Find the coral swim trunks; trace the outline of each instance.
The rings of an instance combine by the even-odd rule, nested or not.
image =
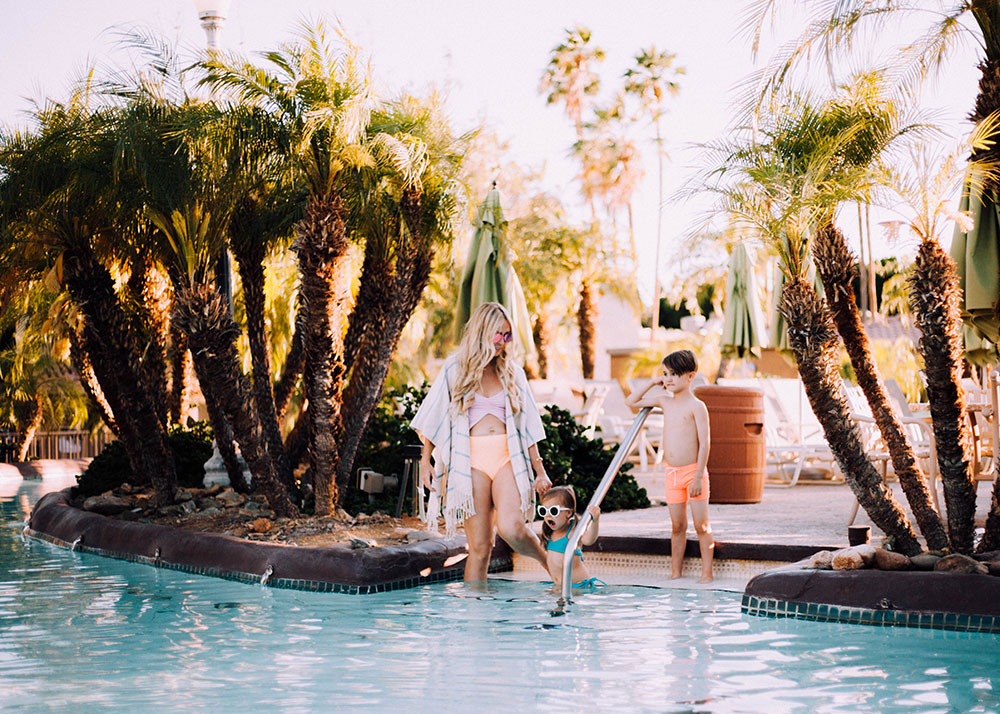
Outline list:
[[[666,466],[666,501],[667,505],[686,503],[690,500],[699,501],[707,500],[709,496],[709,476],[707,469],[704,475],[702,492],[696,497],[689,497],[688,488],[693,482],[697,471],[697,464],[677,467],[669,465]]]

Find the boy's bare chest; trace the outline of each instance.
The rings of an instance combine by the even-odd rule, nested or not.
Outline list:
[[[686,409],[664,409],[664,426],[665,434],[676,434],[681,431],[686,435],[696,427],[693,411]]]

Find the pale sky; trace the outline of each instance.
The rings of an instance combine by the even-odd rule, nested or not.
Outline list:
[[[667,167],[665,194],[669,196],[688,178],[699,154],[691,145],[719,137],[732,116],[733,86],[754,67],[747,40],[737,33],[747,0],[636,0],[563,2],[531,0],[369,0],[346,2],[307,0],[232,0],[222,46],[250,52],[269,48],[288,38],[299,19],[319,16],[340,19],[350,37],[369,55],[379,84],[387,90],[444,88],[455,130],[465,130],[484,122],[510,143],[514,159],[528,166],[545,166],[547,186],[569,204],[579,204],[574,162],[567,157],[576,134],[559,107],[548,106],[536,89],[552,48],[563,39],[564,29],[578,23],[586,24],[608,56],[600,71],[606,87],[617,83],[637,50],[653,45],[677,54],[677,62],[688,70],[663,126],[672,160]],[[114,27],[144,24],[187,47],[201,46],[205,41],[192,0],[0,0],[0,124],[22,124],[31,99],[65,97],[73,78],[92,62],[106,61],[114,54]],[[973,106],[978,76],[975,47],[970,45],[948,65],[948,72],[924,95],[924,106],[938,110],[948,142],[956,141],[969,128],[963,119]],[[642,293],[648,297],[652,290],[655,247],[656,195],[656,162],[649,150],[645,179],[634,200]],[[667,205],[664,223],[663,281],[669,284],[672,251],[706,206],[689,203]],[[875,255],[893,254],[895,250],[879,244]],[[843,221],[846,234],[856,242],[850,221]],[[794,28],[788,27],[780,39],[789,39]]]

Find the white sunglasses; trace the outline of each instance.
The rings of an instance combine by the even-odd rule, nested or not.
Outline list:
[[[537,508],[537,512],[540,517],[544,518],[549,516],[556,517],[563,511],[573,511],[574,509],[564,506],[559,505],[553,506],[538,505]]]

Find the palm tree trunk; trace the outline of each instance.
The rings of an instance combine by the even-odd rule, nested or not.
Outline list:
[[[91,402],[97,409],[103,421],[113,434],[120,437],[119,429],[110,406],[102,391],[87,353],[82,344],[83,338],[76,330],[70,330],[69,336],[70,342],[70,359],[84,390]]]
[[[580,291],[580,301],[577,314],[582,371],[585,379],[593,379],[594,375],[595,329],[594,323],[595,315],[590,281],[584,281]]]
[[[338,442],[342,429],[341,407],[346,373],[344,365],[344,328],[346,323],[350,276],[344,265],[349,246],[344,219],[344,207],[338,196],[311,196],[305,209],[305,215],[295,226],[297,237],[294,247],[298,255],[301,276],[300,305],[304,325],[303,346],[305,357],[303,384],[310,414],[309,453],[314,482],[317,515],[330,515],[340,503],[335,480],[339,464]]]
[[[382,305],[382,315],[374,320],[366,348],[355,363],[350,383],[344,395],[344,430],[341,445],[338,488],[347,488],[358,449],[361,444],[372,413],[381,396],[392,357],[404,328],[419,302],[420,297],[430,278],[433,256],[433,250],[429,244],[418,245],[412,239],[408,245],[397,250],[396,273],[390,286],[390,294]]]
[[[144,389],[139,373],[139,350],[127,326],[127,319],[118,301],[110,274],[87,247],[65,251],[63,261],[66,284],[83,317],[84,344],[102,391],[108,400],[130,459],[134,477],[140,479],[149,478],[154,488],[154,504],[172,503],[177,484],[173,458],[167,443],[166,432],[149,393]]]
[[[821,276],[827,301],[835,324],[843,340],[859,383],[871,408],[872,413],[892,460],[893,466],[921,532],[931,550],[939,550],[948,547],[948,537],[941,517],[933,508],[926,480],[918,465],[915,454],[896,413],[892,408],[878,371],[854,296],[855,260],[842,233],[832,223],[817,232],[813,247],[816,266]]]
[[[290,347],[286,357],[281,376],[274,386],[274,395],[276,411],[279,422],[284,418],[293,392],[299,380],[304,366],[304,352],[302,344],[302,335],[305,329],[302,320],[301,308],[297,312],[295,330]]]
[[[172,348],[171,361],[171,383],[169,413],[170,419],[173,423],[186,426],[191,414],[191,397],[194,391],[193,378],[193,367],[191,355],[188,349],[186,337],[181,330],[172,325],[170,331]]]
[[[31,442],[42,423],[43,412],[41,398],[37,395],[31,400],[28,414],[18,428],[17,439],[15,446],[17,453],[17,462],[26,462]]]
[[[823,428],[825,437],[848,483],[861,505],[875,524],[891,539],[893,549],[907,555],[919,554],[921,547],[904,513],[866,453],[858,426],[850,417],[850,411],[843,395],[839,367],[839,346],[832,318],[824,302],[813,287],[804,280],[797,277],[785,284],[779,308],[787,323],[790,345],[797,359],[799,372],[812,409]]]
[[[292,468],[285,457],[281,433],[278,422],[271,377],[270,341],[266,323],[265,279],[263,265],[265,256],[263,248],[256,245],[252,248],[247,247],[247,241],[233,241],[234,253],[239,269],[242,283],[247,324],[247,334],[251,359],[253,395],[266,442],[272,457],[278,466],[280,479],[288,488],[293,486]]]
[[[230,426],[253,477],[253,489],[265,495],[272,509],[280,516],[292,516],[298,513],[279,477],[276,463],[267,447],[251,391],[241,370],[236,341],[238,330],[230,317],[221,296],[214,287],[205,285],[178,288],[175,297],[175,322],[187,334],[197,376],[203,390],[209,389]],[[217,444],[225,435],[225,428],[216,428]]]
[[[385,327],[385,322],[388,318],[389,306],[393,299],[390,291],[394,273],[393,266],[375,241],[369,241],[366,245],[365,255],[355,304],[349,319],[347,332],[344,341],[344,356],[345,368],[350,372],[357,357],[364,352],[373,336],[377,337]]]
[[[924,240],[917,253],[910,288],[911,307],[921,334],[919,347],[924,359],[928,396],[938,457],[939,468],[947,509],[949,535],[953,550],[962,553],[970,553],[973,547],[975,503],[975,484],[972,471],[971,433],[966,417],[964,392],[961,385],[963,350],[961,334],[960,291],[954,263],[935,240]]]
[[[251,486],[246,480],[243,469],[236,448],[236,443],[233,432],[222,406],[216,396],[216,389],[214,386],[207,389],[201,388],[205,400],[210,422],[213,428],[215,445],[218,450],[233,489],[241,493],[247,493],[251,492]]]
[[[547,323],[545,314],[540,310],[536,316],[532,333],[537,355],[539,378],[544,379],[548,379],[548,359],[547,352],[549,344]]]
[[[159,278],[152,260],[145,256],[133,260],[132,271],[127,286],[139,324],[139,332],[145,335],[148,341],[141,357],[141,375],[145,388],[151,393],[158,417],[165,426],[167,422],[169,401],[166,349],[169,331],[169,300],[164,285],[157,285]]]

